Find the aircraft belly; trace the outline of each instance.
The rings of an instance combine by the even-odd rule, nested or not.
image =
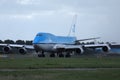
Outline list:
[[[46,51],[50,51],[51,52],[55,50],[53,48],[55,44],[37,44],[37,45],[40,51],[41,50]]]

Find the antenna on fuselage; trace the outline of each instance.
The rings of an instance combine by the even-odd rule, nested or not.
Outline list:
[[[76,25],[77,15],[74,15],[72,23],[69,31],[68,36],[75,36],[75,31]]]

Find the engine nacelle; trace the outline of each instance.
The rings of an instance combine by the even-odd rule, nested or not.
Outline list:
[[[5,46],[4,48],[3,46],[3,51],[6,53],[8,53],[13,50],[12,49],[10,46]]]
[[[61,52],[65,51],[65,45],[61,44],[58,44],[54,46],[52,50],[59,52]]]
[[[102,51],[107,52],[111,49],[110,48],[109,46],[103,46],[102,49]]]
[[[19,53],[24,55],[25,54],[27,53],[27,49],[23,47],[24,48],[20,48],[19,51]]]
[[[81,48],[77,48],[76,50],[75,48],[75,53],[77,54],[81,54],[85,51]]]

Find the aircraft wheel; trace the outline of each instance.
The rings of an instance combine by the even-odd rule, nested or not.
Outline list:
[[[38,54],[38,57],[42,57],[42,55],[40,54]]]
[[[45,57],[45,55],[43,54],[38,54],[38,57]]]
[[[42,57],[45,57],[45,54],[42,54]]]
[[[55,57],[55,54],[53,53],[49,55],[51,56],[49,57]]]
[[[65,56],[66,58],[71,57],[70,53],[67,53]]]
[[[59,53],[59,57],[63,57],[65,56],[61,53],[60,55]]]

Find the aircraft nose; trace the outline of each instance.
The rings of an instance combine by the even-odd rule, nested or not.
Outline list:
[[[36,36],[34,40],[33,39],[33,44],[35,44],[39,43],[39,37]]]

